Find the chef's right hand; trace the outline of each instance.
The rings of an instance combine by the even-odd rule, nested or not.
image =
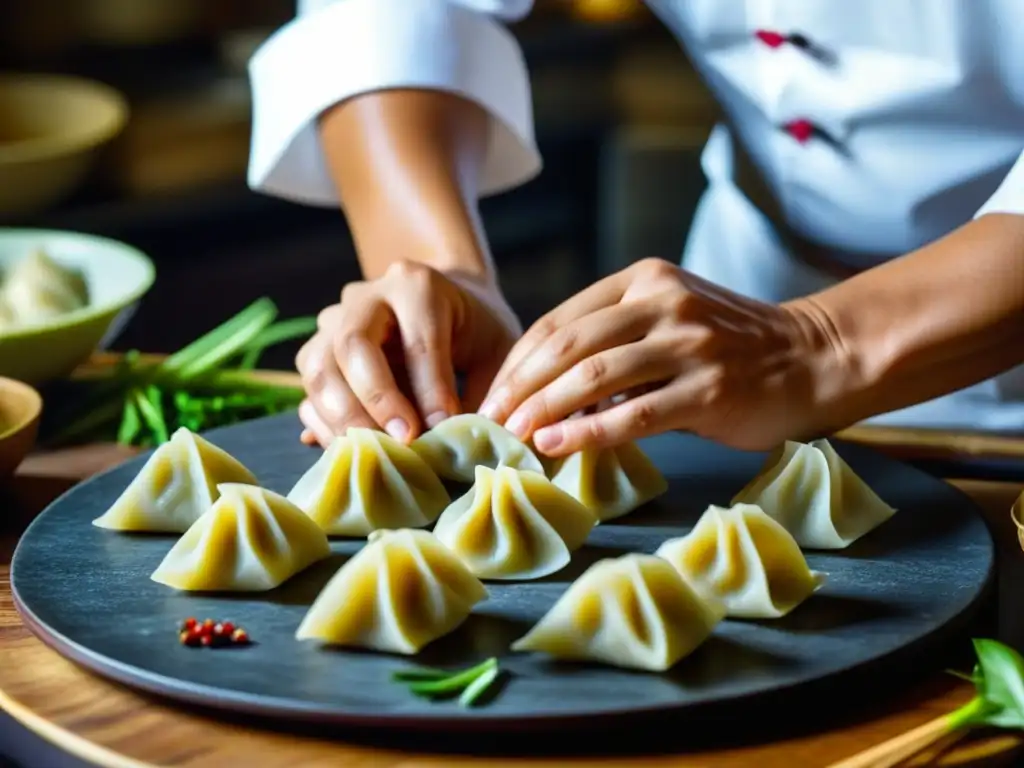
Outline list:
[[[396,262],[378,279],[346,284],[339,303],[323,309],[318,318],[318,331],[302,348],[295,360],[308,396],[298,410],[304,427],[302,442],[327,446],[334,436],[353,426],[381,429],[406,443],[451,414],[476,410],[508,352],[521,333],[519,322],[498,289],[491,281],[461,273],[444,273],[416,262]],[[460,402],[455,383],[456,372],[466,375],[464,398]]]

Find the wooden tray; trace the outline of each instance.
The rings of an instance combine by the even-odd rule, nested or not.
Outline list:
[[[808,555],[812,567],[830,574],[828,586],[787,618],[771,622],[725,621],[707,644],[666,675],[637,674],[600,667],[555,665],[535,656],[509,654],[507,646],[541,616],[575,576],[594,560],[627,551],[651,551],[666,538],[686,532],[708,503],[724,503],[759,469],[763,455],[736,452],[686,436],[671,434],[644,442],[644,448],[670,479],[671,490],[663,499],[623,519],[600,526],[565,571],[538,582],[488,584],[491,596],[461,629],[412,660],[380,655],[324,650],[293,640],[295,629],[321,586],[359,542],[335,542],[335,559],[264,595],[220,596],[179,594],[147,579],[175,538],[118,535],[89,525],[123,489],[141,466],[140,458],[73,489],[34,522],[21,541],[13,562],[12,589],[25,623],[55,649],[96,672],[143,690],[209,707],[294,720],[399,728],[538,728],[684,713],[672,726],[698,729],[702,720],[749,710],[750,716],[819,705],[824,687],[851,696],[857,687],[892,687],[901,672],[918,668],[964,628],[987,594],[993,568],[993,544],[985,525],[970,500],[946,484],[859,446],[837,445],[852,466],[899,511],[893,519],[844,552]],[[513,676],[498,698],[483,708],[462,710],[454,704],[424,702],[389,682],[391,673],[413,662],[457,666],[497,654]],[[298,421],[289,414],[210,433],[212,438],[247,464],[267,487],[284,493],[319,453],[297,444]],[[230,618],[248,627],[259,645],[225,653],[198,651],[178,645],[175,624],[187,615]]]

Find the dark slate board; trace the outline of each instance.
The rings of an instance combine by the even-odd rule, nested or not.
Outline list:
[[[507,650],[552,604],[569,582],[597,559],[631,551],[652,552],[664,539],[685,533],[709,503],[724,504],[761,466],[763,455],[737,452],[686,435],[668,434],[641,443],[671,482],[665,497],[623,519],[599,526],[565,571],[534,583],[489,583],[490,597],[458,631],[430,646],[414,659],[322,648],[294,640],[294,632],[319,589],[361,542],[334,542],[334,557],[264,595],[214,596],[177,593],[148,579],[175,538],[116,534],[91,525],[135,475],[145,458],[135,459],[68,492],[41,515],[22,538],[13,561],[12,583],[16,602],[29,626],[46,642],[87,668],[135,687],[207,707],[294,721],[415,728],[525,728],[672,711],[689,717],[768,701],[852,679],[889,678],[896,659],[901,670],[962,631],[986,594],[993,570],[994,546],[986,526],[969,499],[951,487],[919,471],[862,448],[836,443],[840,453],[899,513],[846,551],[808,555],[810,567],[830,574],[827,586],[786,618],[774,621],[724,621],[705,645],[665,675],[635,673],[597,666],[556,664],[537,656],[512,654]],[[284,493],[320,453],[299,444],[296,417],[285,415],[213,432],[210,437],[249,466],[267,488]],[[393,671],[414,664],[462,666],[494,654],[511,674],[502,692],[485,706],[466,710],[453,703],[427,703],[388,681]],[[230,619],[246,626],[259,644],[246,649],[196,650],[179,646],[174,627],[189,615]]]

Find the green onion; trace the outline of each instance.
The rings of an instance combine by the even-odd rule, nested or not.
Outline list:
[[[971,675],[952,673],[974,684],[977,694],[966,704],[954,711],[832,766],[832,768],[874,768],[902,764],[945,738],[953,738],[975,727],[991,727],[1011,729],[1024,729],[1024,658],[1015,650],[997,641],[989,639],[974,639],[973,644],[978,660]]]
[[[459,705],[466,707],[473,706],[498,678],[501,672],[496,658],[492,657],[481,663],[465,670],[452,672],[438,669],[420,668],[396,672],[392,677],[394,681],[404,683],[412,694],[429,698],[437,698],[459,696]]]
[[[316,331],[316,319],[308,316],[275,322],[278,310],[271,300],[263,298],[161,362],[142,362],[138,351],[128,351],[116,365],[96,376],[70,383],[72,397],[53,396],[64,407],[50,408],[45,416],[41,441],[50,448],[79,442],[115,440],[126,445],[150,446],[165,443],[176,429],[183,427],[196,432],[297,408],[305,396],[302,387],[261,382],[249,373],[267,348],[282,342],[311,335]]]

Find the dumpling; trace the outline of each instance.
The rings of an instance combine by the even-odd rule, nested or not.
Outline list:
[[[688,535],[666,541],[654,554],[668,561],[691,586],[703,595],[718,600],[724,605],[728,616],[750,619],[776,619],[789,613],[825,583],[825,575],[811,570],[797,544],[785,529],[753,504],[739,504],[729,508],[710,506]]]
[[[299,640],[312,639],[328,644],[412,655],[429,643],[455,630],[469,615],[473,606],[487,597],[486,589],[461,561],[430,533],[422,530],[374,530],[363,548],[340,568],[319,594],[297,631],[296,636]]]
[[[181,590],[192,591],[265,591],[273,589],[301,571],[330,554],[330,547],[325,533],[299,509],[278,494],[256,486],[231,483],[219,486],[220,496],[210,511],[194,523],[169,552],[151,577],[153,581]]]
[[[615,558],[598,561],[584,572],[530,631],[511,646],[513,651],[539,651],[563,660],[595,661],[619,667],[655,671],[666,671],[705,641],[724,614],[723,606],[696,593],[664,559],[645,554],[630,554]]]
[[[209,510],[218,497],[217,486],[227,483],[259,484],[253,474],[238,461],[220,448],[185,428],[179,428],[166,443],[155,450],[136,477],[106,513],[92,523],[96,526],[114,530],[140,532],[184,532],[202,515]]]
[[[440,480],[426,463],[408,447],[384,433],[364,428],[350,428],[343,437],[337,437],[316,463],[297,481],[287,498],[301,508],[330,535],[359,537],[381,528],[422,527],[434,522],[451,500]]]
[[[602,522],[625,515],[666,492],[669,483],[639,447],[631,442],[615,448],[585,449],[569,456],[556,464],[551,470],[554,484],[574,497],[594,512]]]
[[[504,467],[496,469],[477,466],[474,487],[444,510],[433,531],[438,540],[462,559],[476,576],[487,579],[534,579],[556,572],[570,563],[571,553],[582,545],[598,520],[594,514],[539,473]]]
[[[414,441],[411,446],[431,467],[442,478],[459,482],[470,483],[474,481],[475,468],[481,465],[494,469],[501,465],[546,474],[542,463],[529,447],[502,426],[483,416],[475,414],[463,414],[448,418]]]
[[[809,549],[843,549],[890,518],[895,512],[851,469],[826,440],[817,440],[809,444],[788,442],[771,456],[758,476],[732,499],[732,503],[756,504],[788,530],[800,546]]]
[[[2,291],[3,296],[19,324],[43,321],[85,307],[88,300],[87,286],[80,272],[61,265],[40,249],[19,261],[5,273]]]

